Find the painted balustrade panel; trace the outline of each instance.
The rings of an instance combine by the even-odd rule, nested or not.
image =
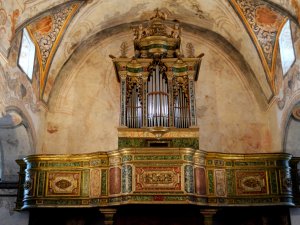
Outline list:
[[[296,202],[292,192],[298,196],[292,182],[294,174],[289,165],[291,154],[255,154],[247,155],[211,153],[189,148],[125,148],[115,151],[77,155],[33,155],[17,161],[20,166],[20,182],[17,203],[17,209],[24,209],[38,207],[97,207],[136,203],[153,204],[193,204],[201,206],[225,206],[238,205],[242,206],[255,205],[280,205],[293,206]]]
[[[254,155],[208,154],[206,162],[208,189],[208,202],[212,205],[275,205],[280,204],[293,205],[293,198],[291,178],[291,169],[289,166],[290,155],[286,154],[258,154]]]

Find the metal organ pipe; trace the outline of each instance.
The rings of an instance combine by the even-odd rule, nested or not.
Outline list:
[[[180,128],[188,128],[189,126],[189,106],[188,99],[185,95],[181,88],[180,88],[177,96],[174,103],[174,117],[175,127]]]
[[[168,126],[168,87],[167,82],[164,78],[163,76],[165,76],[160,72],[160,68],[159,65],[155,65],[155,69],[152,71],[152,75],[150,75],[147,85],[147,92],[148,90],[147,99],[148,103],[147,101],[148,115],[147,114],[148,121],[148,125],[149,127],[158,126]]]
[[[138,95],[138,91],[136,86],[134,86],[134,88],[132,90],[131,95],[128,100],[127,105],[126,125],[131,128],[140,128],[142,125],[142,106],[139,99]]]

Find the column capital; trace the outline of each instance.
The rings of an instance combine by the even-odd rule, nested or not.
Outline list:
[[[111,208],[100,208],[99,210],[103,215],[104,213],[104,224],[107,225],[113,225],[114,222],[113,219],[114,216],[117,211],[117,209]]]
[[[204,225],[212,225],[213,223],[213,217],[216,213],[218,210],[219,209],[208,208],[206,209],[201,209],[200,212],[204,217]]]

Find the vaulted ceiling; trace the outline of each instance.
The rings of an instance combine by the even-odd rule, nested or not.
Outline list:
[[[196,33],[210,40],[216,44],[221,43],[230,47],[226,50],[241,60],[241,66],[249,69],[246,78],[265,104],[268,104],[276,92],[275,77],[275,68],[278,44],[278,33],[288,17],[298,26],[300,3],[295,0],[284,1],[278,0],[260,1],[246,0],[217,0],[213,1],[193,0],[155,0],[149,1],[131,0],[124,2],[117,0],[98,0],[73,1],[61,0],[46,1],[38,0],[17,1],[6,2],[0,0],[1,24],[1,50],[3,57],[7,56],[14,37],[22,28],[26,27],[30,30],[38,48],[40,96],[44,102],[48,102],[51,91],[60,72],[74,52],[90,40],[102,35],[107,36],[128,30],[132,24],[148,20],[157,8],[166,14],[169,22],[176,20],[182,24],[184,31],[191,33]]]

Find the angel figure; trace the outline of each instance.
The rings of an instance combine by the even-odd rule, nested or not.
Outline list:
[[[138,28],[135,28],[134,31],[135,33],[134,34],[135,38],[133,39],[139,40],[144,36],[145,32],[145,31],[142,24],[139,24]]]
[[[171,37],[175,38],[179,38],[180,37],[182,28],[179,27],[179,23],[175,23],[174,27],[171,33]]]

